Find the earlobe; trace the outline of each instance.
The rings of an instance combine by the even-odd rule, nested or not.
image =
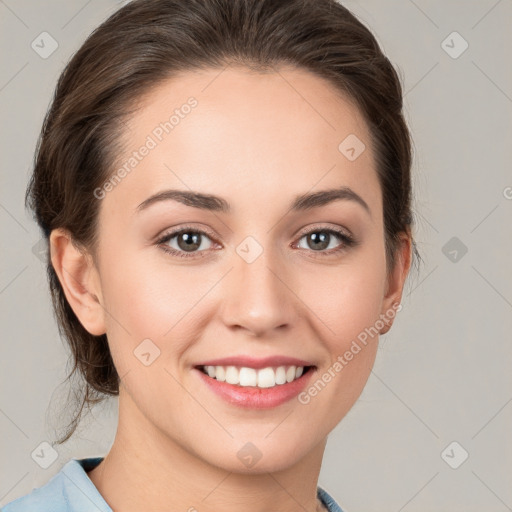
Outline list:
[[[401,239],[400,249],[397,251],[395,264],[391,273],[388,277],[387,288],[383,301],[381,317],[385,325],[380,331],[381,335],[387,333],[391,328],[397,312],[400,308],[400,306],[404,285],[411,266],[412,248],[412,241],[409,234],[404,233]]]
[[[87,331],[94,335],[100,335],[106,332],[104,309],[102,303],[102,297],[99,277],[90,254],[80,250],[73,244],[70,232],[60,228],[52,231],[49,240],[52,265],[59,279],[67,300],[80,322]]]

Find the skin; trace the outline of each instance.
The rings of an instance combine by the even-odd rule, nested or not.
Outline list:
[[[393,271],[387,275],[381,195],[368,128],[359,111],[328,82],[304,70],[285,67],[265,75],[232,65],[223,71],[216,69],[188,72],[156,86],[141,102],[123,134],[125,151],[119,157],[120,166],[141,145],[156,126],[193,95],[199,104],[101,201],[97,260],[70,244],[70,234],[58,228],[50,234],[52,260],[71,307],[89,333],[106,334],[120,381],[118,430],[110,453],[89,476],[112,509],[126,512],[140,510],[250,511],[317,511],[316,488],[327,437],[357,400],[370,374],[378,344],[377,335],[306,405],[294,399],[270,410],[247,410],[224,402],[204,385],[192,369],[200,361],[237,354],[261,357],[280,354],[305,359],[318,367],[311,383],[327,371],[357,336],[400,301],[411,258],[411,239],[405,235]],[[135,208],[152,194],[170,188],[220,195],[231,204],[231,213],[205,211],[173,201],[162,201],[137,214]],[[189,259],[167,254],[155,241],[160,234],[187,225],[214,233],[203,238],[201,247]],[[348,186],[368,203],[370,214],[355,201],[340,200],[303,212],[288,212],[291,201],[298,195],[341,186]],[[304,232],[338,227],[349,231],[360,243],[332,255],[326,252],[344,243],[332,234],[328,249],[315,249]],[[367,147],[355,161],[349,161],[337,148],[349,134],[355,134]],[[253,236],[264,250],[250,265],[236,253],[236,247],[248,236]],[[160,356],[147,367],[132,352],[147,337],[160,348]],[[263,454],[251,469],[243,465],[236,453],[249,441]],[[176,237],[166,245],[184,252]],[[383,334],[392,326],[393,318],[380,330]]]

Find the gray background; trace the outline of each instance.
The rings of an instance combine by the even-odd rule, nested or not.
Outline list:
[[[407,285],[402,310],[390,333],[382,337],[375,368],[359,401],[330,436],[319,481],[347,511],[512,511],[512,352],[511,341],[512,321],[512,172],[512,66],[506,50],[512,48],[512,0],[394,0],[353,0],[344,2],[375,34],[380,44],[404,77],[406,113],[415,140],[414,180],[417,226],[415,234],[424,263],[418,276],[413,273]],[[113,399],[86,417],[79,432],[64,446],[55,446],[59,458],[45,470],[30,457],[43,441],[52,443],[54,428],[63,424],[55,414],[68,392],[65,384],[67,354],[52,315],[43,263],[36,256],[40,233],[22,204],[39,129],[63,65],[93,29],[123,3],[112,0],[0,0],[0,53],[1,164],[0,217],[2,243],[0,277],[1,328],[0,387],[0,504],[4,504],[47,482],[69,459],[106,454],[114,438],[118,403]],[[56,52],[44,59],[30,45],[45,30],[59,43]],[[470,47],[455,59],[465,43],[451,32],[458,32]],[[459,465],[466,451],[470,456],[455,470],[450,465]]]

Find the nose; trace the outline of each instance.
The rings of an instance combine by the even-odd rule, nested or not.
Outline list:
[[[249,263],[235,253],[234,258],[234,267],[225,281],[221,313],[224,324],[231,330],[244,330],[248,334],[255,337],[272,337],[279,330],[289,329],[297,317],[295,304],[297,298],[293,291],[293,283],[288,282],[290,278],[290,273],[285,271],[285,263],[281,261],[267,249],[256,260]]]

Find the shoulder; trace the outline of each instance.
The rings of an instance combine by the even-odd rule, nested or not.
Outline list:
[[[65,464],[58,473],[51,478],[46,484],[38,488],[33,489],[30,493],[18,498],[1,508],[1,512],[73,512],[78,511],[83,512],[90,511],[112,512],[86,473],[86,469],[92,468],[100,462],[102,458],[91,458],[79,460],[73,458]]]
[[[70,510],[63,494],[62,469],[61,472],[57,473],[49,482],[41,487],[33,489],[30,493],[15,500],[2,507],[1,512],[26,512],[30,511],[37,512],[67,512]]]
[[[329,512],[344,512],[341,508],[331,495],[324,489],[318,485],[317,490],[317,495],[319,499],[323,502]]]

